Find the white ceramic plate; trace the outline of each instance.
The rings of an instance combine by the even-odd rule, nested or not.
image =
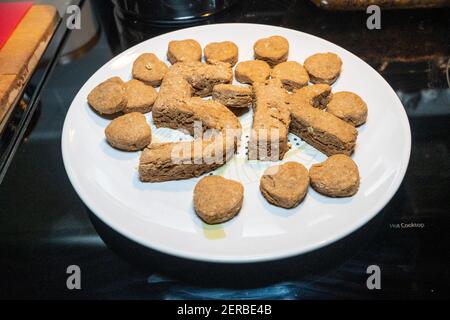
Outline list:
[[[74,188],[91,211],[112,228],[129,238],[143,245],[169,254],[192,259],[219,262],[249,262],[271,260],[297,255],[329,244],[347,235],[367,222],[381,210],[396,192],[404,176],[409,160],[411,141],[409,123],[402,104],[387,82],[365,62],[337,45],[308,34],[284,28],[253,24],[218,24],[185,29],[155,37],[130,48],[101,67],[82,87],[73,101],[65,119],[62,140],[62,150],[65,167]],[[332,199],[323,196],[310,189],[303,203],[294,209],[286,210],[268,204],[259,192],[259,179],[263,170],[274,163],[247,161],[245,156],[246,136],[252,120],[251,111],[240,118],[244,129],[241,149],[231,162],[214,173],[241,181],[245,188],[244,204],[238,216],[228,222],[210,227],[200,221],[193,211],[192,195],[197,179],[156,183],[140,183],[137,171],[140,152],[132,153],[118,151],[108,145],[104,137],[104,130],[109,122],[92,111],[86,101],[88,93],[99,83],[112,76],[119,76],[126,80],[131,78],[132,63],[142,52],[152,52],[165,61],[167,46],[170,40],[194,38],[204,47],[209,42],[232,40],[239,46],[239,61],[254,59],[252,45],[257,39],[276,34],[286,37],[290,44],[289,60],[304,61],[309,55],[319,52],[335,52],[343,61],[343,72],[333,87],[333,91],[349,90],[358,94],[367,102],[369,111],[368,122],[360,127],[354,159],[359,166],[361,181],[359,193],[350,198]],[[295,136],[289,135],[293,147],[282,161],[298,161],[308,167],[327,158]],[[175,130],[154,128],[150,113],[147,118],[153,129],[153,141],[168,141],[191,138]]]

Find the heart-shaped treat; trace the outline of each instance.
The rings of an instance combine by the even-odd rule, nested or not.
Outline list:
[[[105,132],[106,138],[110,145],[118,149],[129,151],[135,151],[140,150],[150,144],[152,135],[151,133],[151,129],[143,114],[137,112],[133,112],[121,116],[115,119],[106,127]]]
[[[199,181],[195,187],[194,192],[194,207],[197,214],[202,220],[209,224],[215,224],[227,221],[234,217],[240,210],[242,206],[244,189],[242,183],[232,180],[226,179],[220,176],[206,176]]]
[[[94,88],[89,94],[87,98],[89,105],[100,114],[114,114],[123,110],[127,103],[127,98],[123,81],[118,77],[112,77],[101,83]]]
[[[269,202],[277,206],[285,208],[292,208],[298,205],[305,198],[309,184],[309,176],[308,171],[302,164],[295,162],[286,162],[284,164],[270,167],[265,171],[260,181],[260,189],[263,195],[267,200]]]
[[[360,180],[358,167],[354,161],[349,157],[342,154],[330,156],[325,162],[313,165],[310,169],[309,173],[312,187],[320,193],[330,197],[346,197],[354,195],[358,191]]]

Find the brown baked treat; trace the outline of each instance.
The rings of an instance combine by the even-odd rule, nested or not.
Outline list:
[[[171,103],[159,106],[155,106],[152,113],[154,124],[158,127],[165,127],[175,129],[180,129],[187,132],[192,135],[202,133],[206,130],[213,129],[223,131],[226,129],[233,129],[237,130],[236,135],[240,135],[241,126],[238,118],[227,108],[219,102],[212,100],[204,100],[199,97],[195,97],[187,99],[180,100],[176,103]],[[201,132],[195,132],[195,127],[197,121],[201,126]]]
[[[300,89],[295,90],[293,94],[290,95],[287,101],[290,105],[292,104],[300,106],[305,105],[309,105],[317,108],[322,109],[326,108],[329,102],[332,97],[331,88],[328,84],[314,84],[316,85],[306,86]]]
[[[287,61],[279,64],[274,67],[271,72],[271,77],[280,79],[286,89],[290,91],[301,88],[308,85],[309,79],[309,75],[300,63],[293,61]]]
[[[115,119],[106,127],[105,132],[106,138],[110,145],[118,149],[129,151],[136,151],[142,149],[151,143],[151,129],[146,120],[145,116],[138,112],[133,112],[118,117]]]
[[[203,178],[196,184],[193,195],[195,212],[206,224],[218,224],[232,219],[240,210],[243,204],[244,190],[243,185],[239,182],[232,180],[226,179],[220,176],[208,176]]]
[[[304,62],[304,66],[308,73],[310,77],[310,81],[313,83],[318,83],[333,84],[337,79],[340,74],[342,65],[342,61],[336,54],[332,53],[317,53],[307,58]]]
[[[203,97],[211,95],[214,86],[218,84],[225,83],[223,84],[231,83],[233,79],[233,72],[230,64],[221,62],[217,62],[213,64],[206,64],[199,62],[189,62],[185,63],[177,63],[172,66],[171,72],[181,74],[193,88],[193,94],[199,96]]]
[[[161,108],[166,105],[176,103],[177,101],[186,99],[192,97],[192,88],[189,83],[185,80],[183,76],[177,73],[169,72],[164,78],[162,83],[156,100],[154,104],[153,109]]]
[[[338,155],[334,155],[330,157],[325,161],[321,163],[312,165],[309,172],[311,181],[311,186],[318,192],[330,197],[346,197],[354,195],[358,191],[360,182],[359,171],[355,162],[350,157],[340,154]]]
[[[141,181],[146,182],[157,182],[173,180],[187,179],[199,176],[207,172],[213,171],[227,162],[231,158],[234,153],[234,143],[225,143],[225,140],[219,138],[204,140],[198,139],[191,141],[160,143],[153,143],[143,150],[140,158],[139,169],[139,176]]]
[[[288,107],[285,101],[287,93],[279,79],[271,79],[264,83],[257,83],[253,86],[255,101],[253,105],[253,123],[248,147],[250,160],[265,160],[276,161],[282,159],[284,155],[289,149],[287,138],[290,120],[290,115]]]
[[[212,99],[217,101],[229,108],[247,108],[251,105],[253,98],[253,93],[251,87],[247,87],[234,85],[230,84],[219,84],[214,86],[212,94]]]
[[[307,192],[309,184],[309,177],[308,170],[301,164],[297,162],[286,162],[285,164],[270,167],[266,170],[260,180],[260,188],[261,192],[268,202],[272,203],[274,205],[285,208],[292,208],[297,206],[304,198]]]
[[[178,40],[170,41],[168,47],[167,57],[169,61],[173,64],[180,62],[186,62],[201,61],[202,53],[202,49],[200,45],[197,41],[190,39],[184,40]]]
[[[228,41],[222,42],[214,42],[207,44],[204,50],[205,59],[208,63],[223,62],[229,63],[232,67],[236,64],[238,60],[238,48],[234,42]]]
[[[290,132],[298,136],[311,145],[328,156],[335,154],[342,154],[351,155],[355,147],[357,135],[357,130],[351,125],[329,113],[323,110],[318,109],[311,106],[300,106],[291,104],[289,107],[291,114]]]
[[[113,114],[122,111],[126,106],[127,102],[127,98],[123,81],[117,77],[113,77],[101,83],[94,88],[89,94],[87,98],[88,104],[100,114]]]
[[[271,70],[269,65],[265,62],[260,60],[253,60],[249,61],[245,61],[238,63],[235,69],[235,76],[236,80],[242,83],[252,84],[256,82],[263,82],[268,79],[269,79]]]
[[[125,87],[127,99],[127,103],[126,106],[123,110],[124,113],[136,112],[145,113],[150,112],[155,101],[158,95],[156,91],[153,87],[142,82],[138,80],[132,79],[125,83]]]
[[[359,126],[366,122],[368,110],[366,104],[361,97],[354,93],[345,91],[334,93],[332,98],[327,107],[327,111],[341,119],[355,126]]]
[[[112,77],[106,80],[107,81],[114,82],[120,84],[124,84],[124,82],[120,77],[116,76],[114,77]]]
[[[289,49],[289,45],[288,40],[281,36],[271,36],[271,37],[260,39],[254,44],[254,53],[255,59],[262,60],[266,61],[269,65],[273,66],[279,63],[286,61],[288,57]]]
[[[143,53],[134,61],[132,69],[132,74],[133,78],[140,80],[144,82],[149,85],[156,87],[160,85],[164,77],[169,69],[163,61],[159,60],[157,56],[152,53]]]

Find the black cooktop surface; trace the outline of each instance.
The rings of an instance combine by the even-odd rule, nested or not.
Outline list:
[[[247,299],[420,298],[450,298],[450,90],[446,74],[449,57],[449,9],[382,11],[380,30],[369,30],[366,26],[367,14],[363,12],[335,12],[318,9],[308,1],[241,1],[225,11],[190,25],[226,22],[242,22],[270,24],[307,32],[331,41],[358,55],[382,74],[402,100],[410,121],[412,136],[411,160],[404,180],[395,196],[376,218],[348,237],[328,247],[306,255],[277,262],[246,265],[217,265],[187,261],[144,249],[115,233],[90,213],[73,189],[64,170],[60,146],[63,121],[72,100],[85,81],[102,65],[116,55],[137,43],[154,36],[188,26],[178,24],[160,25],[125,19],[116,12],[110,0],[92,1],[93,15],[84,14],[82,18],[90,19],[92,35],[84,42],[80,41],[82,29],[73,31],[65,46],[70,47],[54,70],[42,94],[40,103],[0,187],[0,298],[69,298]],[[81,290],[68,290],[66,282],[69,265],[79,266],[81,273]],[[381,290],[371,290],[367,288],[368,266],[378,266],[381,274]]]

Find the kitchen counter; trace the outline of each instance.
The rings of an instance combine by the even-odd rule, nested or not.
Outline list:
[[[450,297],[450,91],[446,76],[449,48],[450,9],[382,11],[381,30],[367,30],[365,12],[335,12],[318,9],[308,1],[240,1],[229,9],[198,23],[244,22],[276,25],[306,32],[331,41],[358,55],[382,74],[402,100],[410,121],[412,136],[411,160],[404,181],[394,197],[379,215],[361,229],[335,244],[307,255],[276,262],[253,265],[219,265],[199,263],[179,259],[145,249],[116,234],[89,212],[72,188],[64,169],[60,146],[63,121],[72,100],[80,88],[95,71],[114,56],[141,41],[187,25],[163,26],[125,21],[116,15],[110,0],[92,1],[95,23],[91,39],[65,55],[55,68],[41,95],[41,99],[0,187],[0,298],[73,298],[218,299],[310,299],[359,298],[364,299],[419,298],[441,299]],[[81,290],[68,290],[66,286],[68,265],[78,265],[81,270]],[[366,270],[372,264],[381,268],[381,290],[368,290]],[[65,44],[74,48],[81,34],[76,29]]]

